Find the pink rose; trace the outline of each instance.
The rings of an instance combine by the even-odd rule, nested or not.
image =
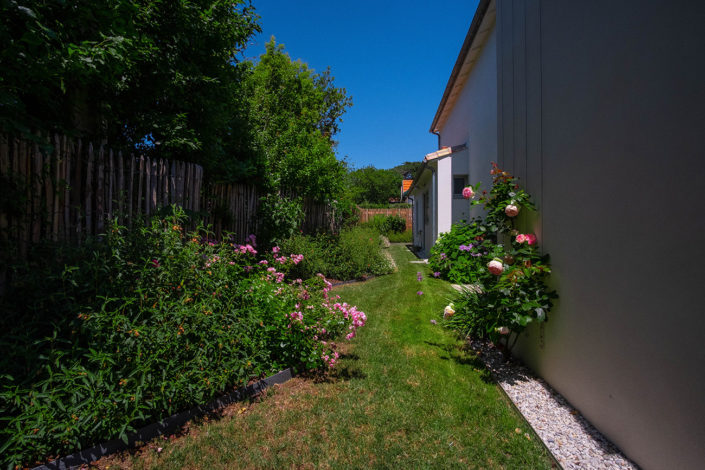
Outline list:
[[[465,199],[469,199],[473,197],[474,197],[475,194],[472,188],[470,187],[466,187],[462,190],[462,194]]]
[[[524,243],[526,240],[527,242],[527,235],[522,234],[518,234],[516,237],[515,241],[518,243]]]
[[[514,217],[518,215],[519,211],[519,209],[516,205],[512,204],[510,204],[505,207],[505,214],[510,217]]]
[[[526,237],[526,241],[529,245],[533,245],[537,240],[536,236],[532,234],[528,234],[524,237]]]
[[[487,266],[488,266],[489,271],[494,275],[500,275],[503,271],[503,265],[501,261],[497,259],[493,259],[493,260],[489,262]]]

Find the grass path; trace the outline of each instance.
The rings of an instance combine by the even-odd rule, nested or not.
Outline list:
[[[354,341],[344,347],[344,357],[329,378],[323,381],[297,378],[271,392],[260,402],[228,409],[224,418],[193,426],[188,436],[160,444],[151,444],[136,456],[127,456],[118,464],[138,468],[230,469],[235,468],[482,468],[536,469],[552,467],[549,457],[525,424],[509,405],[471,352],[462,350],[462,344],[453,335],[430,323],[442,310],[453,293],[447,283],[431,277],[426,265],[409,263],[415,258],[401,245],[392,245],[391,250],[399,269],[397,273],[333,290],[367,313],[368,322]],[[422,272],[423,281],[417,281],[417,271]]]

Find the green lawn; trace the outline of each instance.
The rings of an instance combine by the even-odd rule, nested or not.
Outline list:
[[[344,347],[345,356],[327,380],[297,378],[271,392],[260,402],[234,407],[221,419],[194,425],[187,436],[166,442],[154,442],[136,456],[126,456],[106,463],[143,468],[233,469],[232,468],[487,468],[531,469],[552,468],[547,453],[490,379],[479,361],[451,333],[431,324],[430,320],[439,316],[452,294],[449,283],[431,278],[426,265],[409,263],[415,258],[403,245],[393,245],[391,250],[399,268],[397,273],[333,290],[367,313],[368,321],[351,344]],[[417,271],[422,271],[424,281],[417,281]]]

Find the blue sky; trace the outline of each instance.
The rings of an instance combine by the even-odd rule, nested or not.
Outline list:
[[[330,66],[336,86],[345,88],[353,100],[353,105],[343,117],[337,152],[356,168],[372,165],[378,168],[390,168],[406,161],[420,161],[424,155],[437,149],[437,137],[429,132],[430,125],[477,6],[478,0],[386,1],[254,0],[254,4],[260,17],[262,32],[253,39],[244,56],[254,59],[264,52],[265,44],[273,34],[293,59],[300,59],[319,72]]]

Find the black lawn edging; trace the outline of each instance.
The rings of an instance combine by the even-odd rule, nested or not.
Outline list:
[[[285,383],[293,377],[293,370],[289,368],[247,386],[241,387],[234,391],[221,396],[206,404],[195,407],[146,426],[128,435],[128,442],[126,443],[120,439],[115,439],[36,467],[32,470],[66,470],[91,463],[103,457],[135,446],[137,442],[146,443],[156,437],[167,434],[182,426],[190,420],[234,403],[239,402],[256,395],[273,385]]]

